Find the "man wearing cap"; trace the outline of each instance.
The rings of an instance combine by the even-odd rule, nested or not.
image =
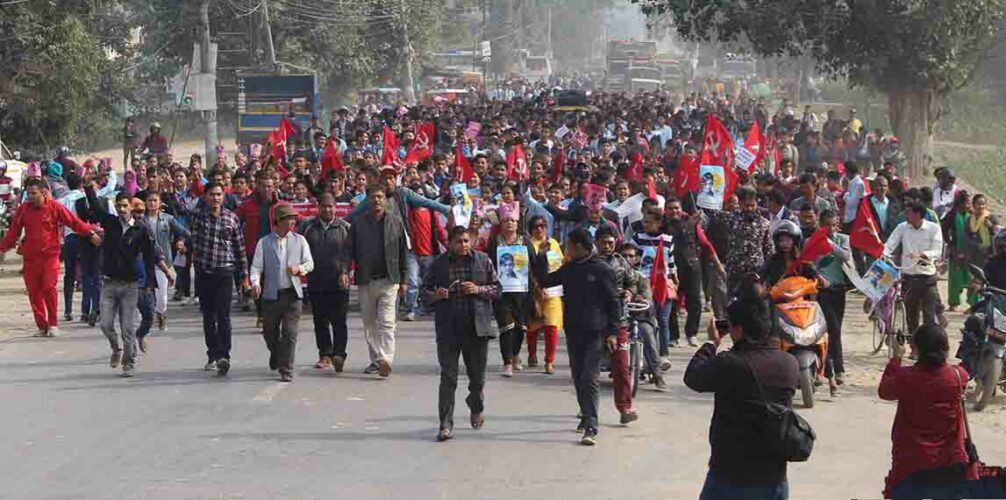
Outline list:
[[[101,328],[108,340],[112,351],[110,362],[111,368],[118,368],[121,361],[123,378],[133,376],[136,353],[136,320],[138,297],[138,284],[140,277],[137,267],[138,260],[142,255],[143,276],[154,277],[155,264],[168,276],[169,284],[173,284],[174,275],[154,242],[154,238],[148,227],[133,218],[130,195],[120,192],[115,199],[116,215],[101,211],[94,213],[105,233],[102,243],[102,270],[105,277],[101,300],[102,306]],[[91,204],[97,204],[96,186],[90,186],[85,192]],[[115,329],[115,320],[118,315],[122,340],[121,344]],[[156,288],[156,280],[152,279],[145,284],[148,291]]]
[[[397,214],[387,210],[385,189],[382,185],[372,184],[366,187],[366,212],[354,220],[350,228],[350,248],[352,259],[356,265],[356,275],[364,327],[371,363],[364,373],[378,373],[383,377],[388,377],[395,353],[396,295],[404,295],[406,288],[406,262],[407,244],[404,224]]]
[[[270,369],[279,371],[282,382],[293,381],[293,368],[304,287],[301,279],[313,270],[314,264],[309,244],[303,236],[293,231],[296,226],[297,215],[292,206],[286,203],[280,203],[275,206],[273,231],[258,241],[251,264],[250,277],[253,298],[261,299],[264,316],[263,332],[270,355],[269,361]]]

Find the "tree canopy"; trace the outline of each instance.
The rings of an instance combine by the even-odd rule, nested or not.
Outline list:
[[[939,114],[939,98],[967,84],[994,41],[1004,13],[1004,0],[969,0],[965,2],[937,0],[635,0],[649,16],[670,15],[677,32],[687,40],[749,43],[757,54],[769,56],[812,56],[820,70],[832,76],[848,76],[850,84],[867,86],[888,94],[893,127],[911,150],[909,162],[920,163],[931,148],[933,125]]]

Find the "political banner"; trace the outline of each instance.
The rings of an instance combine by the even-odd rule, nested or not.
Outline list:
[[[875,303],[881,300],[898,281],[900,278],[900,272],[888,262],[879,259],[873,262],[873,263],[861,278],[851,265],[843,265],[843,269],[852,284],[872,301]]]
[[[304,203],[291,203],[290,205],[297,214],[300,219],[317,216],[318,212],[318,208],[317,204],[310,202]]]
[[[497,256],[499,279],[503,292],[528,292],[529,274],[529,260],[527,247],[523,245],[513,245],[511,246],[499,246],[497,249]]]
[[[586,184],[584,188],[585,190],[585,202],[588,209],[595,210],[601,210],[607,201],[607,188],[603,186],[595,184]]]
[[[717,165],[701,165],[699,175],[700,185],[696,200],[696,204],[702,208],[717,210],[722,209],[724,197],[726,190],[726,183],[724,167]]]

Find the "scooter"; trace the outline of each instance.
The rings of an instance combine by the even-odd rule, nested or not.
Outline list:
[[[957,356],[975,383],[975,411],[982,411],[993,398],[997,390],[1006,392],[1006,370],[1004,370],[1004,357],[1006,357],[1006,291],[989,285],[983,270],[971,264],[970,271],[979,287],[978,293],[983,299],[969,309],[969,315],[962,330],[962,339]]]
[[[815,381],[823,374],[828,352],[827,325],[822,309],[816,301],[808,300],[808,296],[816,295],[818,282],[801,276],[791,276],[781,280],[772,288],[770,293],[774,306],[774,322],[781,341],[781,349],[794,355],[798,361],[800,370],[799,386],[803,402],[805,408],[812,408],[814,404]]]

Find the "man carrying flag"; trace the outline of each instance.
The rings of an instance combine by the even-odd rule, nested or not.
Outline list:
[[[804,253],[818,247],[817,243],[812,241],[819,233],[831,249],[818,256],[814,261],[822,282],[818,298],[827,324],[829,345],[828,354],[829,358],[825,365],[826,375],[832,383],[831,390],[833,395],[837,393],[837,386],[844,384],[844,359],[842,345],[842,328],[846,302],[846,293],[851,285],[845,274],[843,267],[852,263],[852,254],[850,246],[850,237],[840,232],[840,220],[836,212],[825,210],[819,216],[819,230],[808,240]]]

